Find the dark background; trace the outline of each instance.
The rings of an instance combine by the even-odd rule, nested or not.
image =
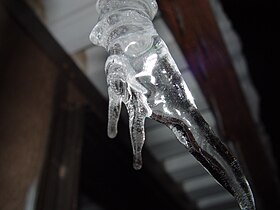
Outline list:
[[[278,74],[279,70],[279,53],[277,32],[279,25],[279,11],[275,1],[261,1],[227,0],[221,0],[224,10],[231,21],[234,29],[238,34],[243,46],[243,52],[247,61],[250,75],[253,83],[260,97],[260,117],[263,122],[266,132],[270,136],[272,149],[279,166],[280,162],[279,146],[278,123],[278,115],[279,103],[277,100],[279,96],[279,78]]]

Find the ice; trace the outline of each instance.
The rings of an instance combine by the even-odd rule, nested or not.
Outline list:
[[[133,150],[133,167],[139,170],[142,166],[142,160],[141,153],[145,140],[144,122],[147,117],[162,123],[171,129],[177,138],[186,148],[205,168],[217,181],[233,195],[239,204],[241,209],[251,210],[255,209],[253,196],[249,185],[243,173],[237,160],[228,149],[214,133],[198,111],[194,99],[168,49],[166,45],[154,28],[152,21],[157,11],[156,1],[152,0],[98,0],[97,9],[100,15],[99,21],[92,31],[90,38],[93,44],[104,47],[109,53],[105,66],[105,71],[108,85],[109,103],[108,128],[108,136],[113,139],[117,134],[117,126],[120,114],[121,104],[124,103],[128,112],[130,137]]]

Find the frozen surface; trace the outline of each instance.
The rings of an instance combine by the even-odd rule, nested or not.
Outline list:
[[[144,122],[147,117],[162,123],[171,129],[179,141],[205,168],[216,180],[234,196],[242,209],[255,210],[253,196],[250,187],[240,168],[238,161],[214,133],[198,111],[192,95],[178,69],[166,45],[154,28],[152,20],[157,12],[157,5],[155,0],[99,0],[96,5],[100,16],[99,21],[90,34],[90,40],[96,45],[104,47],[109,54],[105,67],[105,71],[108,87],[109,102],[108,133],[109,137],[114,138],[117,134],[117,126],[120,114],[121,103],[125,103],[129,116],[129,124],[130,136],[134,154],[133,165],[135,169],[140,169],[142,165],[141,151],[145,140]]]

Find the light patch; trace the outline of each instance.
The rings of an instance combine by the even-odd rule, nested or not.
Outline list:
[[[185,119],[187,123],[187,124],[190,128],[192,125],[189,120]],[[191,129],[189,128],[188,128],[189,130]]]
[[[165,96],[163,95],[159,98],[161,99],[157,99],[159,94],[157,93],[154,98],[155,98],[154,102],[156,106],[157,105],[161,103],[165,104],[166,102]]]
[[[169,111],[169,109],[165,106],[163,106],[163,109],[165,113],[172,115],[173,113]]]
[[[179,116],[181,116],[181,112],[177,109],[175,109],[175,110]]]
[[[156,80],[154,76],[153,75],[153,70],[157,61],[157,54],[153,54],[151,55],[146,59],[143,69],[143,71],[137,74],[135,77],[138,77],[149,76],[151,80],[151,83],[154,84],[156,83]]]
[[[130,42],[127,46],[126,45],[125,52],[127,52],[129,48],[130,47],[133,45],[137,44],[137,42],[135,41]]]
[[[197,107],[195,103],[194,99],[188,87],[185,82],[183,83],[184,87],[187,97],[187,98],[196,109]]]

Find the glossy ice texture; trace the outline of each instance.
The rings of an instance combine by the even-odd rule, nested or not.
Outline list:
[[[140,169],[142,165],[141,151],[145,140],[144,124],[146,116],[162,123],[171,129],[178,139],[187,149],[209,172],[213,177],[235,197],[239,204],[241,209],[254,210],[254,203],[253,196],[247,181],[242,172],[237,160],[214,133],[198,111],[192,96],[164,42],[155,31],[152,20],[157,12],[157,5],[155,1],[151,0],[101,0],[97,2],[97,10],[100,15],[99,21],[90,35],[91,41],[95,44],[103,47],[108,51],[109,56],[106,62],[105,69],[107,79],[109,98],[108,135],[113,139],[117,134],[117,128],[118,120],[120,115],[121,103],[125,103],[129,116],[129,123],[130,135],[133,148],[134,159],[133,164],[135,169]]]

